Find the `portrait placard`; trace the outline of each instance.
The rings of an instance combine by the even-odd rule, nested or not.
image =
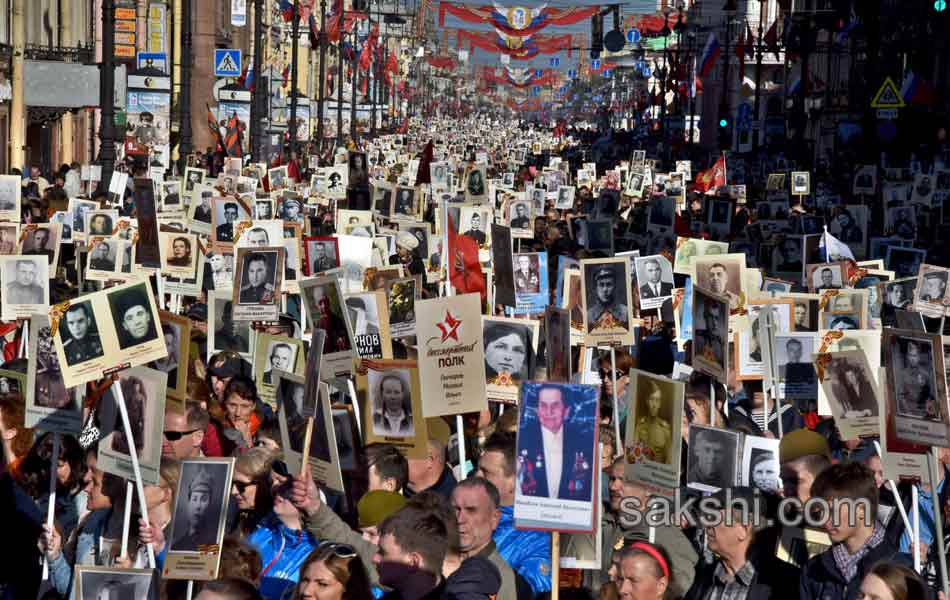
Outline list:
[[[567,309],[550,306],[546,308],[544,320],[545,344],[547,380],[554,382],[569,382],[571,374],[571,342],[570,315]]]
[[[764,376],[768,358],[761,343],[762,331],[765,321],[761,318],[763,307],[770,306],[774,308],[773,317],[775,331],[793,331],[793,301],[789,299],[770,299],[768,300],[758,300],[745,304],[748,310],[747,315],[738,320],[744,325],[735,326],[734,357],[738,380],[762,380]]]
[[[210,236],[212,233],[212,222],[214,213],[213,204],[213,199],[216,193],[212,186],[200,184],[196,184],[189,195],[190,199],[189,207],[187,212],[190,231]]]
[[[633,345],[632,302],[630,288],[630,260],[626,257],[600,259],[586,259],[581,262],[581,293],[585,343],[592,346],[625,345]]]
[[[98,457],[97,468],[117,476],[133,480],[135,476],[130,457],[132,447],[136,452],[143,483],[147,485],[159,485],[159,471],[161,459],[166,392],[167,374],[141,365],[118,372],[119,380],[113,384],[121,386],[132,433],[131,445],[126,436],[114,389],[110,387],[102,396],[99,403],[100,440],[98,446]]]
[[[113,567],[86,566],[77,564],[75,568],[75,575],[73,588],[76,600],[100,600],[104,598],[111,598],[154,600],[158,598],[160,584],[152,569],[129,569]]]
[[[386,284],[392,337],[397,339],[415,335],[416,327],[416,314],[415,303],[419,299],[421,284],[416,277],[406,277],[390,280]]]
[[[284,268],[285,248],[275,246],[236,249],[236,272],[238,276],[233,289],[233,319],[237,321],[277,321],[280,310],[280,294]]]
[[[0,221],[6,221],[19,222],[21,219],[21,198],[23,186],[23,181],[20,176],[14,175],[0,175]]]
[[[3,311],[0,317],[6,322],[37,315],[47,314],[49,307],[49,265],[43,257],[39,256],[9,255],[11,256],[0,256],[0,305]]]
[[[256,388],[261,401],[275,408],[276,404],[275,396],[276,374],[281,371],[301,376],[305,374],[306,359],[303,341],[283,335],[276,335],[263,332],[258,332],[254,355],[254,369]]]
[[[353,332],[356,351],[360,359],[392,359],[392,341],[390,335],[389,315],[385,292],[381,290],[376,291],[344,295],[344,300]]]
[[[362,407],[363,423],[362,433],[365,444],[378,443],[392,444],[409,458],[425,458],[427,450],[427,427],[422,415],[421,390],[418,370],[416,361],[373,361],[361,360],[357,369],[356,386],[358,399]]]
[[[514,308],[517,304],[515,291],[514,264],[512,253],[512,241],[510,228],[492,223],[491,228],[491,257],[493,269],[492,274],[495,286],[495,303],[508,307]]]
[[[135,281],[89,294],[51,308],[49,314],[57,356],[63,369],[63,378],[67,387],[73,387],[96,380],[117,369],[142,365],[167,357],[166,345],[158,332],[159,314],[151,288],[147,282]]]
[[[672,267],[668,259],[662,255],[651,255],[653,256],[637,257],[635,261],[641,310],[656,309],[672,297],[674,284]]]
[[[675,255],[673,272],[678,274],[689,275],[693,275],[692,263],[694,258],[709,255],[719,255],[728,253],[728,243],[694,238],[688,238],[678,237]]]
[[[493,317],[482,317],[486,390],[489,400],[515,404],[519,401],[521,383],[534,377],[534,364],[538,349],[539,323],[534,320]]]
[[[319,383],[308,460],[308,464],[315,482],[340,492],[345,492],[341,470],[335,429],[332,422],[332,416],[329,398],[329,388],[326,383]],[[275,375],[277,407],[277,411],[283,451],[289,469],[295,474],[301,470],[308,416],[304,416],[302,407],[305,378],[284,372],[279,372]]]
[[[519,529],[578,532],[592,532],[597,525],[595,521],[594,488],[600,485],[597,473],[599,396],[598,388],[590,385],[523,381],[517,438],[516,483],[514,509],[515,526]]]
[[[64,239],[70,239],[75,242],[83,242],[86,238],[86,232],[85,225],[86,221],[85,217],[88,212],[99,208],[99,203],[94,201],[75,198],[70,198],[68,206],[68,216],[71,216],[71,236],[64,235]],[[19,222],[19,216],[16,216],[16,222]]]
[[[815,358],[816,370],[822,390],[830,406],[835,423],[843,439],[853,439],[863,436],[879,436],[877,385],[863,350],[848,350],[848,351],[817,354]]]
[[[163,338],[167,353],[167,357],[151,362],[146,366],[167,374],[167,395],[171,398],[184,402],[186,398],[187,389],[189,348],[191,341],[191,320],[187,317],[166,311],[160,309],[159,314]]]
[[[36,315],[30,319],[31,330],[26,384],[22,391],[25,402],[25,419],[26,427],[47,431],[75,434],[81,431],[83,415],[78,396],[65,386],[59,360],[54,348],[52,334],[48,320],[45,316]]]
[[[150,179],[142,178],[136,178],[134,182],[133,195],[137,221],[138,236],[135,241],[135,264],[152,269],[159,269],[161,265],[161,257],[158,233],[157,210],[154,194],[154,185]]]
[[[326,236],[328,237],[306,237],[303,241],[304,252],[306,260],[305,269],[305,273],[310,277],[340,266],[338,238]]]
[[[814,357],[819,349],[819,337],[813,332],[796,332],[776,332],[774,340],[774,358],[776,366],[777,383],[780,397],[793,402],[803,412],[817,409],[816,403],[818,396],[817,377],[814,365]]]
[[[564,533],[560,535],[560,567],[567,569],[578,569],[598,571],[602,569],[603,535],[603,527],[595,527],[593,533]],[[595,506],[602,506],[602,494],[603,486],[597,486],[594,490]],[[598,464],[598,472],[603,472],[604,444],[601,440],[597,464]]]
[[[686,481],[688,486],[706,492],[714,492],[719,489],[735,486],[737,479],[737,468],[740,444],[740,434],[734,431],[695,424],[690,424],[689,431],[687,469]]]
[[[848,279],[847,275],[848,271],[848,263],[843,261],[828,263],[818,263],[806,264],[806,270],[805,274],[808,290],[813,293],[829,289],[839,289],[845,286]]]
[[[202,581],[214,580],[218,577],[235,461],[232,457],[222,458],[192,458],[181,461],[181,474],[175,494],[175,503],[166,555],[162,571],[163,577],[169,579],[186,579]]]
[[[476,293],[429,299],[417,301],[416,335],[418,342],[418,366],[422,396],[423,416],[427,418],[483,411],[488,408],[485,387],[485,378],[487,343],[483,349],[483,339],[481,309],[481,297]]]
[[[726,382],[728,370],[729,312],[729,300],[726,296],[714,294],[696,285],[692,285],[693,296],[691,305],[692,323],[692,365],[695,370],[708,375],[723,383]]]
[[[947,294],[948,282],[950,275],[950,269],[928,264],[922,264],[919,269],[914,299],[915,310],[931,318],[940,318],[950,313],[950,298]]]
[[[515,200],[508,205],[508,224],[510,228],[512,238],[521,238],[530,239],[534,237],[534,232],[532,228],[532,207],[530,201],[522,200]]]
[[[323,276],[300,281],[301,293],[307,312],[307,318],[312,327],[325,330],[326,336],[321,364],[321,378],[325,381],[350,374],[353,369],[353,361],[357,358],[349,316],[340,287],[339,279],[332,276]]]
[[[745,270],[746,254],[730,253],[732,254],[696,256],[693,260],[693,271],[692,276],[694,284],[714,294],[723,295],[729,298],[730,311],[736,311],[744,305],[746,296],[745,289]]]
[[[20,231],[18,252],[22,255],[33,256],[45,256],[48,264],[50,273],[56,273],[58,263],[62,225],[58,223],[44,223],[40,224],[31,224],[23,225]]]
[[[199,253],[197,236],[183,233],[159,232],[162,265],[160,273],[177,277],[194,277],[197,266],[197,260]]]
[[[844,289],[838,290],[823,290],[819,303],[819,317],[820,329],[835,330],[854,330],[867,328],[867,309],[869,292],[865,290]]]
[[[943,347],[940,335],[901,329],[884,328],[884,352],[888,419],[894,421],[896,437],[901,441],[929,446],[941,446],[950,436],[950,407],[948,403]]]
[[[748,435],[744,439],[742,459],[740,473],[740,485],[755,488],[764,493],[776,493],[782,489],[779,466],[779,448],[780,440]]]
[[[197,267],[194,275],[187,277],[164,276],[164,292],[167,294],[176,294],[196,298],[201,295],[204,281],[206,265],[206,258],[204,253],[200,252],[201,248],[199,244],[199,252],[197,260]],[[229,288],[233,285],[229,279],[225,287]],[[120,250],[124,247],[120,243]],[[232,274],[228,272],[229,278]],[[129,249],[134,251],[134,247]]]
[[[625,478],[642,483],[654,494],[674,498],[680,479],[681,427],[685,393],[685,383],[634,369],[630,373],[630,378],[624,452]]]

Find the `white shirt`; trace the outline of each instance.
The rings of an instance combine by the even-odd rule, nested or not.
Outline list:
[[[563,467],[563,453],[564,441],[563,426],[557,433],[553,433],[543,426],[541,426],[545,465],[548,488],[548,497],[557,499],[558,495]]]

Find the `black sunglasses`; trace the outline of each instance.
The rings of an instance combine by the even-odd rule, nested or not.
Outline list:
[[[257,485],[257,482],[250,482],[232,481],[232,486],[237,489],[239,494],[243,494],[246,489],[251,486]]]
[[[192,429],[194,430],[182,431],[163,431],[164,436],[168,441],[173,442],[180,440],[183,436],[193,434],[201,429]]]
[[[319,547],[327,547],[331,549],[338,558],[348,559],[357,556],[355,549],[350,545],[327,541],[323,542]]]

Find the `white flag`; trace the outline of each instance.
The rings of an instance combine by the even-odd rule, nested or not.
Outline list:
[[[829,233],[826,226],[821,239],[819,248],[823,250],[826,257],[826,261],[831,262],[849,259],[855,261],[854,255],[848,245],[839,240]]]

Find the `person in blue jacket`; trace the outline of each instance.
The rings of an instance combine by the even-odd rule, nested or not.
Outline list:
[[[515,464],[516,440],[513,434],[496,432],[486,440],[476,474],[490,481],[498,488],[501,501],[499,522],[492,536],[498,551],[508,564],[529,583],[533,591],[537,595],[551,590],[551,560],[550,553],[551,545],[550,534],[545,532],[516,530],[514,526],[513,506],[514,502],[516,469]]]

